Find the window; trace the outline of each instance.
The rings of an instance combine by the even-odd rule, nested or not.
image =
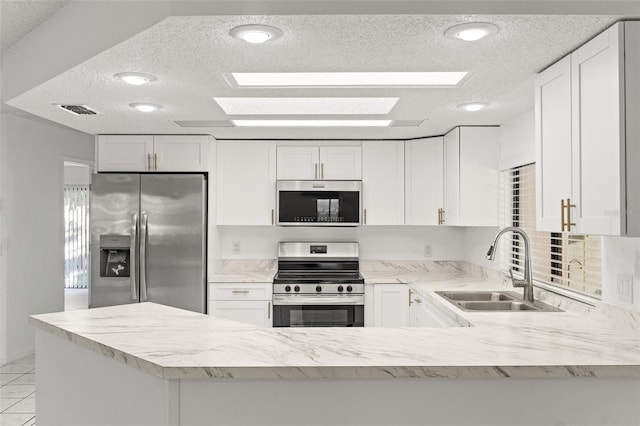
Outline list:
[[[65,185],[64,190],[64,210],[65,232],[65,288],[87,288],[88,284],[89,236],[89,185]]]
[[[534,280],[568,289],[599,298],[601,294],[601,267],[600,263],[601,237],[596,236],[536,231],[535,163],[507,170],[502,173],[502,223],[506,226],[519,226],[529,235],[531,242],[532,271]],[[511,234],[511,244],[503,247],[503,265],[517,272],[524,272],[523,242],[517,234]]]

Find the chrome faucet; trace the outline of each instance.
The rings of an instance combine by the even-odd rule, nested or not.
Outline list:
[[[522,287],[524,292],[523,299],[528,302],[532,303],[534,302],[533,291],[533,283],[531,263],[530,240],[526,233],[521,228],[510,226],[512,227],[505,227],[499,230],[493,239],[485,258],[492,261],[495,259],[495,252],[499,238],[506,232],[512,232],[520,235],[524,242],[524,254],[525,258],[524,273],[524,280],[514,279],[512,270],[509,270],[511,277],[513,287]]]

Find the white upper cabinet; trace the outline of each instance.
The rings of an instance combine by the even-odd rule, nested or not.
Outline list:
[[[538,76],[536,87],[536,115],[537,185],[538,229],[557,232],[563,231],[605,235],[640,235],[639,195],[626,182],[637,182],[639,177],[635,163],[639,160],[640,86],[637,81],[640,76],[640,22],[626,22],[616,24]]]
[[[362,180],[362,148],[359,146],[349,146],[343,147],[327,146],[319,148],[320,158],[320,173],[321,179],[332,180]]]
[[[317,146],[309,147],[277,147],[277,179],[282,180],[312,180],[319,179],[319,150]]]
[[[362,148],[363,178],[363,225],[404,225],[404,141],[365,141]]]
[[[537,229],[551,232],[560,230],[561,216],[561,202],[571,198],[571,161],[572,148],[571,143],[571,64],[570,57],[566,57],[537,76],[535,89],[536,139],[536,188],[537,196],[536,217]]]
[[[499,226],[499,128],[491,126],[463,126],[455,129],[445,136],[445,183],[444,224],[452,226]]]
[[[216,212],[218,225],[273,225],[275,221],[275,169],[276,161],[275,156],[276,150],[275,143],[270,141],[224,141],[217,142],[217,207]]]
[[[277,151],[277,180],[362,180],[362,152],[360,146],[278,146]]]
[[[157,158],[157,171],[207,171],[208,148],[211,137],[207,136],[191,135],[162,135],[160,136],[154,136],[154,158]]]
[[[444,208],[443,219],[440,224],[449,225],[458,225],[460,222],[459,214],[460,208],[459,202],[460,180],[460,128],[455,128],[444,136]]]
[[[97,139],[97,149],[98,171],[149,171],[151,164],[151,156],[153,153],[153,136],[149,135],[100,135]]]
[[[99,135],[97,141],[98,172],[118,171],[133,172],[156,171],[203,172],[208,171],[208,148],[212,140],[211,136],[191,135]]]
[[[443,136],[406,141],[405,147],[405,225],[437,225],[442,224],[442,211],[444,204],[444,153]]]

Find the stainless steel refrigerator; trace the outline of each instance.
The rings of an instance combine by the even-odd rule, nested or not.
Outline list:
[[[91,240],[91,278],[89,286],[89,308],[149,301],[206,314],[206,193],[206,180],[204,174],[107,174],[101,173],[92,176],[90,204]]]

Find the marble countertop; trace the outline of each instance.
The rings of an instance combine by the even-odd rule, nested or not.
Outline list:
[[[163,378],[287,379],[310,378],[403,378],[428,377],[455,378],[516,377],[640,377],[640,331],[618,331],[611,326],[568,312],[512,312],[472,313],[459,310],[434,293],[438,290],[487,289],[505,289],[494,281],[465,272],[454,266],[443,264],[439,273],[408,271],[397,281],[412,280],[408,285],[435,308],[469,326],[448,328],[278,328],[266,329],[150,303],[37,315],[31,317],[29,322],[36,327]],[[369,279],[385,282],[394,277],[387,270],[368,271]]]

